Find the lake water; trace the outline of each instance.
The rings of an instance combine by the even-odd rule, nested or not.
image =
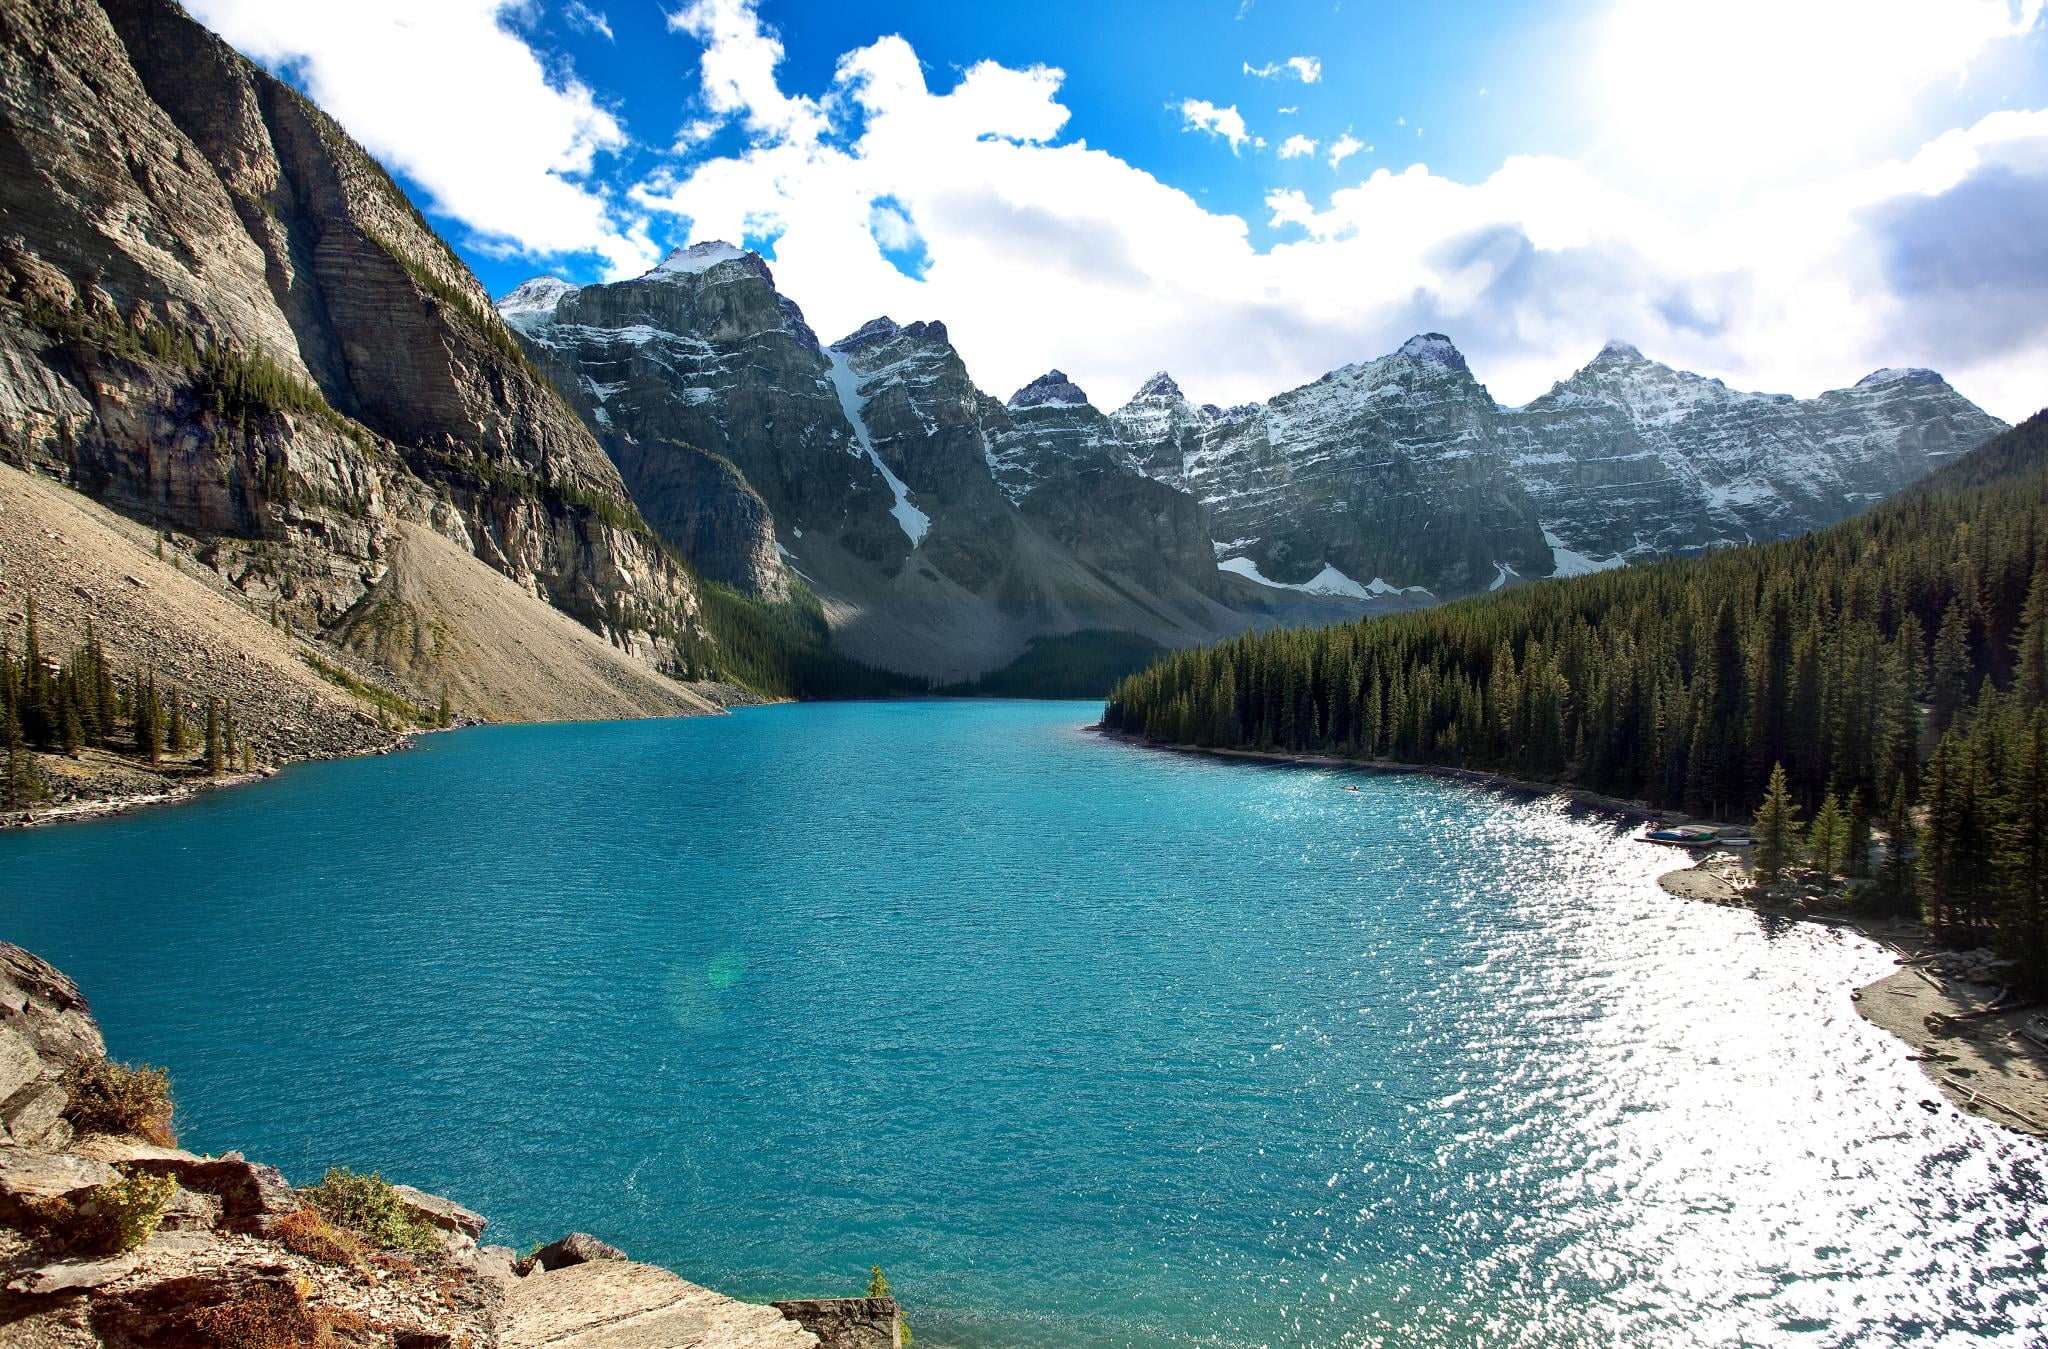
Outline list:
[[[1665,897],[1652,878],[1676,862],[1609,819],[1421,777],[1358,776],[1197,760],[1099,740],[1091,704],[934,702],[772,707],[706,720],[479,729],[430,738],[410,754],[295,767],[269,783],[114,820],[0,835],[0,931],[78,978],[119,1057],[172,1067],[188,1145],[273,1160],[301,1182],[340,1162],[446,1193],[491,1217],[490,1237],[518,1247],[580,1228],[741,1297],[851,1294],[883,1262],[924,1346],[1783,1345],[2043,1343],[2047,1150],[1941,1105],[1899,1044],[1856,1017],[1847,990],[1888,970],[1888,955],[1858,938]]]

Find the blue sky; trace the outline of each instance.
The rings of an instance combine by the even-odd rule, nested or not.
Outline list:
[[[2039,211],[2048,179],[2048,67],[2041,0],[1563,0],[1557,3],[1281,3],[810,4],[786,0],[358,0],[194,0],[201,20],[311,93],[389,166],[495,294],[544,271],[582,283],[637,273],[673,244],[734,235],[759,248],[828,341],[876,314],[946,320],[980,384],[999,395],[1058,364],[1109,408],[1161,367],[1202,400],[1262,398],[1430,328],[1450,333],[1503,402],[1525,401],[1620,336],[1657,358],[1750,386],[1811,395],[1885,365],[1932,365],[2000,416],[2021,417],[2048,397],[2048,260]]]

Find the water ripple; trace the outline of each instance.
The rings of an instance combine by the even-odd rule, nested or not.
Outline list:
[[[718,721],[488,729],[437,738],[414,755],[298,768],[262,788],[93,825],[0,837],[0,926],[87,986],[117,1054],[174,1065],[193,1144],[271,1157],[301,1179],[341,1160],[451,1193],[492,1216],[494,1237],[518,1246],[580,1226],[744,1296],[853,1292],[877,1259],[909,1300],[922,1343],[967,1346],[1423,1346],[2039,1344],[2043,1336],[2043,1147],[1921,1098],[1930,1094],[1902,1046],[1857,1018],[1845,990],[1888,969],[1886,953],[1856,937],[1668,899],[1650,883],[1670,855],[1629,841],[1613,821],[1420,778],[1352,778],[1148,754],[1079,733],[1079,705],[940,703],[766,708]]]

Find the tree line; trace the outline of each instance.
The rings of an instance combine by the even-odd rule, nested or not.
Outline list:
[[[23,649],[16,658],[8,638],[0,638],[0,754],[4,754],[4,773],[0,773],[0,808],[25,809],[46,800],[49,790],[33,751],[77,755],[89,746],[134,756],[153,764],[198,751],[198,764],[209,776],[252,765],[253,751],[237,723],[232,702],[217,696],[194,701],[182,689],[161,687],[153,671],[131,671],[125,678],[116,676],[92,625],[68,658],[57,659],[44,653],[35,598],[27,597]]]
[[[1756,811],[1776,779],[1784,809],[1821,821],[1824,869],[1866,865],[1873,816],[1893,841],[1880,892],[1954,938],[1997,942],[2039,987],[2048,977],[2048,413],[1999,436],[1868,514],[1804,537],[1529,586],[1430,609],[1321,629],[1266,632],[1176,654],[1117,685],[1105,708],[1104,725],[1177,744],[1261,749],[1463,767],[1558,783],[1727,820]],[[1810,829],[1785,834],[1794,853],[1810,844]]]

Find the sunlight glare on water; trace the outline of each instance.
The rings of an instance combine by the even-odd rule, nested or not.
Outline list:
[[[341,1162],[447,1193],[492,1217],[491,1238],[517,1247],[581,1228],[742,1297],[854,1294],[883,1262],[924,1346],[1721,1345],[2040,1344],[2045,1148],[1940,1105],[1901,1044],[1861,1021],[1847,992],[1892,968],[1887,952],[1851,934],[1671,899],[1653,881],[1676,861],[1609,819],[1421,777],[1350,776],[1160,755],[1085,734],[1089,704],[954,703],[782,706],[700,721],[485,729],[432,738],[413,754],[295,768],[270,784],[111,821],[0,837],[0,933],[54,959],[88,990],[117,1055],[173,1067],[192,1145],[273,1159],[299,1181]]]

